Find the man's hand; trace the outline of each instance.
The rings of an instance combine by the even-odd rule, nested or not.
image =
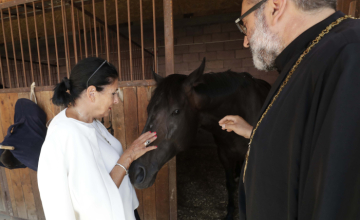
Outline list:
[[[243,118],[239,116],[234,116],[230,115],[225,117],[219,121],[219,125],[221,126],[223,130],[227,130],[229,132],[233,131],[237,134],[246,138],[249,139],[253,128],[250,124],[246,122]]]

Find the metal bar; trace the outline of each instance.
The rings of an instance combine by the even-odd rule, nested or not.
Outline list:
[[[119,24],[118,7],[118,0],[115,0],[116,16],[116,25],[117,43],[118,59],[118,68],[120,79],[120,81],[122,81],[122,77],[121,64],[121,58],[120,41],[119,28]]]
[[[12,87],[10,73],[10,67],[8,57],[8,53],[6,39],[5,31],[4,26],[3,12],[0,8],[1,19],[2,27],[3,36],[4,40],[5,53],[7,65],[8,73],[9,81],[9,85],[11,89]]]
[[[66,18],[65,23],[65,28],[66,44],[66,48],[68,56],[69,69],[68,70],[68,78],[70,77],[71,67],[71,59],[70,46],[69,46],[70,44],[69,39],[68,28],[67,23],[68,25],[67,18],[66,10],[66,6],[64,3],[64,17]]]
[[[102,34],[101,29],[102,31],[102,27],[103,26],[99,25],[99,34],[100,42],[99,40],[100,46],[100,58],[103,53],[103,49],[102,44],[103,46],[102,41]]]
[[[144,41],[143,37],[144,39],[143,32],[143,15],[142,0],[140,0],[140,20],[141,36],[141,49],[142,65],[141,63],[142,71],[142,78],[144,81],[145,77],[145,70],[144,53]]]
[[[75,28],[74,7],[74,3],[73,5],[74,0],[71,0],[71,11],[72,27],[73,42],[74,50],[75,64],[78,63],[77,48],[76,35]]]
[[[44,26],[45,40],[45,44],[47,57],[48,67],[48,72],[49,78],[48,77],[49,84],[47,85],[51,85],[51,73],[50,62],[49,55],[48,40],[47,35],[46,20],[44,8],[44,0],[42,0],[42,4],[43,20]]]
[[[88,53],[87,46],[88,48],[87,41],[86,27],[86,23],[84,9],[84,0],[81,1],[82,5],[82,11],[81,9],[82,13],[83,28],[84,38],[85,52],[85,56],[86,58],[88,57]]]
[[[157,72],[157,47],[156,30],[156,22],[155,5],[155,0],[152,0],[153,12],[153,26],[154,42],[154,71]]]
[[[28,6],[24,6],[25,14],[26,27],[27,33],[28,46],[29,52],[30,66],[31,72],[32,82],[34,82],[34,73],[33,68],[32,53],[30,39],[29,29],[28,24],[27,7]]]
[[[80,56],[81,61],[82,59],[82,49],[81,36],[80,23],[79,18],[79,14],[77,9],[77,19],[78,23],[77,21],[78,25],[78,28],[79,42]]]
[[[116,52],[116,48],[114,52],[111,51],[115,48],[115,44],[114,40],[115,42],[114,33],[110,32],[109,35],[109,39],[111,40],[110,43],[110,54],[115,54]],[[111,56],[110,61],[112,58]],[[113,62],[112,60],[111,62]]]
[[[100,56],[99,55],[98,51],[97,38],[96,22],[95,9],[95,0],[91,0],[93,1],[93,15],[94,29],[95,43],[96,57]]]
[[[131,42],[132,44],[131,37],[131,29],[130,12],[130,0],[127,0],[127,4],[128,20],[128,27],[129,43],[129,51],[130,59],[129,57],[130,67],[131,81],[133,81],[133,75],[132,58],[132,46]]]
[[[27,83],[26,76],[25,68],[24,55],[22,42],[21,31],[20,20],[19,16],[18,5],[16,6],[17,16],[18,23],[19,35],[19,39],[21,51],[22,61],[23,68],[24,82],[25,87],[27,87]]]
[[[92,18],[96,19],[97,22],[102,25],[105,25],[105,22],[95,16],[95,14],[91,14],[89,11],[85,10],[85,14]],[[114,28],[110,26],[108,26],[108,29],[115,33],[117,33],[117,30]],[[80,9],[78,10],[82,10],[82,7],[78,5],[74,4],[74,7]],[[129,39],[126,35],[119,33],[120,35],[121,36],[128,40]],[[134,41],[131,42],[140,48],[142,46],[140,45]],[[146,49],[144,49],[145,51],[146,52],[152,55],[154,54]]]
[[[11,16],[9,16],[10,31],[11,35],[12,43],[13,50],[13,54],[15,61],[14,59],[15,65],[15,71],[17,83],[17,87],[19,87],[18,71],[17,70],[16,54],[14,40],[13,34],[12,21]],[[10,12],[10,8],[8,8],[9,14],[11,14]]]
[[[106,4],[106,0],[104,0],[104,13],[105,27],[104,25],[105,33],[105,41],[106,47],[107,59],[109,62],[110,58],[109,50],[109,46],[108,39],[109,41],[108,34],[108,30],[107,19]]]
[[[89,30],[90,39],[91,51],[91,55],[94,56],[93,46],[93,42],[91,28],[92,30],[91,23],[91,18],[89,18],[89,27],[90,25]]]
[[[40,86],[43,86],[43,79],[42,74],[41,61],[39,45],[39,43],[38,38],[39,40],[37,28],[36,14],[35,3],[33,2],[32,1],[33,5],[34,20],[35,28],[36,38],[37,46],[38,60],[39,64],[40,78]]]
[[[57,79],[59,84],[60,82],[60,71],[59,67],[58,50],[57,46],[56,29],[54,13],[54,7],[53,0],[51,0],[52,14],[53,25],[54,35],[55,52],[57,64]]]
[[[0,68],[2,83],[3,89],[5,89],[5,83],[3,69],[2,62],[2,58],[0,53]]]
[[[65,11],[65,7],[64,0],[61,0],[61,5],[62,15],[63,27],[64,43],[65,58],[66,64],[67,76],[69,79],[69,64],[68,59],[67,46],[66,47],[67,43],[66,27],[65,22],[66,24],[66,19],[64,11]]]

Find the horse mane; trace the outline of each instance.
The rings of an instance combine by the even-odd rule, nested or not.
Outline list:
[[[203,74],[199,84],[193,88],[197,93],[206,95],[210,97],[219,97],[229,95],[235,92],[240,87],[245,88],[252,84],[256,83],[255,79],[247,72],[243,72],[239,73],[229,70],[225,72]]]
[[[271,86],[266,81],[259,79],[254,78],[253,76],[246,72],[239,73],[229,70],[225,72],[211,73],[203,74],[195,85],[194,90],[199,94],[203,94],[209,97],[215,98],[216,97],[221,97],[233,94],[235,92],[240,88],[246,88],[250,86],[255,86],[257,89],[265,94],[268,92]],[[183,98],[182,87],[183,82],[186,80],[187,76],[182,74],[172,74],[162,80],[157,86],[154,92],[153,96],[158,97],[157,99],[151,99],[147,109],[149,110],[150,106],[155,106],[162,102],[165,106],[170,100],[178,100]]]
[[[153,97],[159,97],[155,99],[152,98],[149,103],[148,108],[148,112],[150,107],[151,106],[155,106],[160,103],[162,103],[166,106],[169,101],[170,100],[175,99],[179,99],[181,98],[182,84],[187,77],[186,75],[178,74],[171,74],[165,78],[159,83],[157,85],[156,89],[154,90]]]

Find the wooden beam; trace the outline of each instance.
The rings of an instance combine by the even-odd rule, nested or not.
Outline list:
[[[36,64],[38,64],[40,63],[36,61],[32,61],[26,60],[24,59],[24,62]],[[44,65],[48,65],[48,63],[41,62],[40,64]],[[50,64],[50,66],[57,67],[57,64]],[[10,60],[15,60],[14,58],[9,58],[11,57],[7,58]],[[21,59],[16,59],[17,62],[18,61],[23,61]]]
[[[173,0],[163,0],[164,10],[164,22],[165,56],[165,66],[166,76],[174,73],[174,38],[173,15]],[[170,220],[177,220],[177,197],[176,174],[176,157],[175,157],[169,161],[169,192],[170,214]]]
[[[166,76],[173,74],[174,74],[174,34],[173,19],[172,0],[165,0],[163,1],[164,7],[164,25],[165,53],[165,68]]]
[[[153,80],[137,80],[133,81],[123,81],[118,83],[118,87],[122,88],[126,87],[130,87],[149,86],[155,86],[156,84],[157,83]],[[23,87],[21,88],[8,88],[0,89],[0,94],[3,93],[24,93],[32,91],[30,87]],[[35,92],[46,91],[53,91],[55,87],[56,86],[38,86],[36,87],[35,88]]]

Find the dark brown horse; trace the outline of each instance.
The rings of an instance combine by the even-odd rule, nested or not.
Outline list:
[[[218,123],[225,115],[239,115],[253,125],[270,88],[269,84],[262,80],[253,78],[249,73],[237,73],[230,71],[218,73],[203,74],[205,65],[205,58],[200,67],[189,75],[174,74],[164,78],[154,73],[157,86],[147,108],[148,118],[143,132],[156,131],[158,138],[152,145],[158,146],[158,149],[149,152],[132,163],[129,171],[132,184],[139,189],[150,187],[154,183],[157,173],[163,165],[178,153],[185,150],[191,146],[195,139],[199,126],[211,132],[217,146],[219,158],[225,169],[228,194],[227,219],[233,219],[234,205],[234,195],[236,188],[235,178],[239,175],[247,149],[248,140],[232,132],[230,133],[222,130]]]

